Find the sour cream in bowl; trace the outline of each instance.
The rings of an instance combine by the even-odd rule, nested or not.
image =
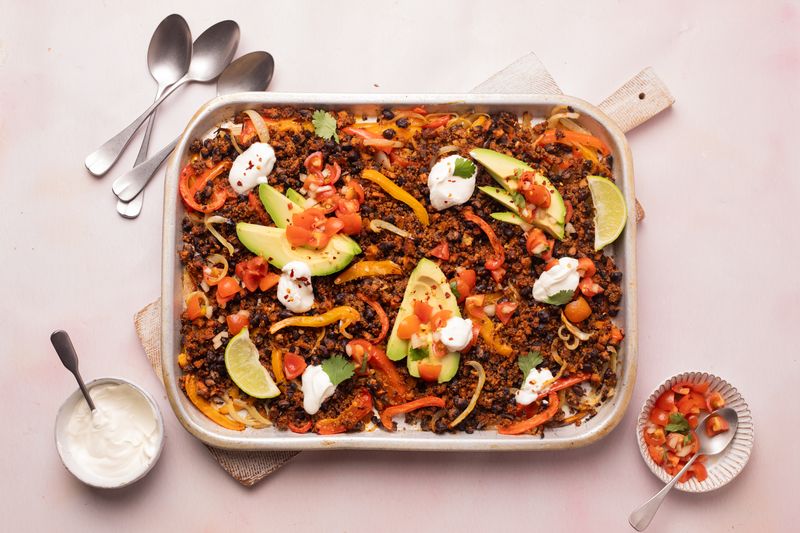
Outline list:
[[[119,378],[103,378],[88,383],[87,388],[96,406],[95,412],[91,412],[79,388],[68,398],[59,410],[56,420],[55,435],[57,450],[66,469],[85,484],[99,488],[120,488],[131,484],[145,476],[157,462],[163,448],[165,435],[163,418],[155,400],[146,392],[132,383]]]

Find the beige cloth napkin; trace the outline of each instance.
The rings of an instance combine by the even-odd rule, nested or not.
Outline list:
[[[668,90],[650,67],[638,74],[600,104],[600,108],[620,125],[622,131],[629,131],[670,106],[675,101]],[[564,94],[534,53],[530,53],[511,64],[472,90],[473,93],[507,93]],[[208,446],[209,451],[217,462],[234,478],[245,486],[253,485],[281,467],[299,452],[289,451],[245,452],[218,449]],[[136,313],[134,320],[136,330],[147,357],[158,376],[162,380],[161,352],[161,316],[159,299]],[[637,222],[644,217],[644,213],[637,201]]]

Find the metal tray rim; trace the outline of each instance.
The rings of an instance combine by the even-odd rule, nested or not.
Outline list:
[[[321,107],[371,105],[399,106],[412,104],[439,105],[473,105],[498,109],[517,106],[569,105],[599,124],[612,147],[615,159],[615,177],[622,187],[630,217],[635,212],[632,156],[624,134],[616,124],[596,106],[577,98],[559,95],[449,93],[445,94],[375,94],[249,92],[216,97],[199,108],[187,125],[167,164],[164,200],[161,313],[161,353],[169,359],[162,362],[163,379],[171,407],[185,429],[205,444],[224,449],[254,451],[332,449],[459,451],[536,451],[570,449],[585,446],[600,440],[618,425],[625,413],[631,398],[637,370],[638,350],[636,259],[636,223],[629,223],[621,236],[624,279],[624,319],[626,334],[623,344],[624,362],[616,395],[602,423],[576,435],[560,436],[548,432],[544,438],[499,435],[491,431],[469,434],[439,435],[415,431],[400,431],[392,433],[377,431],[327,436],[283,432],[276,436],[261,436],[233,431],[218,427],[210,429],[197,423],[186,409],[191,406],[180,391],[177,380],[179,373],[174,355],[179,348],[174,311],[175,277],[180,266],[176,252],[180,228],[175,219],[181,207],[176,191],[181,159],[192,139],[205,132],[198,129],[204,120],[225,107],[253,105],[289,105]]]

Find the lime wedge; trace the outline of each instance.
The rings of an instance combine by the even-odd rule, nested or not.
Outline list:
[[[600,250],[617,239],[625,227],[627,216],[627,211],[625,199],[622,193],[614,183],[606,178],[598,176],[588,176],[587,179],[595,209],[594,225],[595,229],[595,250]]]
[[[280,391],[264,366],[260,363],[258,350],[249,337],[248,328],[243,328],[240,333],[235,336],[228,342],[225,352],[225,362],[228,373],[235,384],[245,393],[255,398],[272,398],[279,395]]]

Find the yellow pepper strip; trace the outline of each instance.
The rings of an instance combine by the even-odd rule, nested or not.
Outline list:
[[[364,277],[390,275],[402,275],[402,268],[391,260],[376,261],[362,260],[349,268],[337,277],[334,281],[335,284],[340,284]]]
[[[354,308],[350,306],[337,306],[321,315],[307,316],[296,316],[290,317],[273,324],[270,328],[270,334],[274,334],[284,328],[293,326],[304,327],[323,327],[341,320],[346,324],[350,324],[360,319],[360,313]]]
[[[283,353],[277,349],[273,349],[271,353],[271,360],[272,368],[276,383],[281,383],[285,381],[285,377],[283,371]]]
[[[183,352],[179,354],[177,361],[181,369],[185,369],[188,365],[188,357],[186,353]]]
[[[428,226],[430,222],[428,214],[423,205],[414,197],[383,174],[372,169],[367,169],[362,173],[362,177],[377,184],[392,197],[408,205],[413,211],[423,225]]]
[[[184,382],[187,395],[189,399],[203,414],[216,423],[221,426],[231,430],[240,431],[245,430],[245,425],[240,422],[234,421],[223,415],[211,404],[197,394],[196,381],[196,377],[192,375],[187,375]]]
[[[489,318],[484,319],[480,329],[480,335],[491,351],[500,355],[506,356],[510,356],[514,353],[512,347],[497,340],[494,333],[495,328],[493,323]]]

